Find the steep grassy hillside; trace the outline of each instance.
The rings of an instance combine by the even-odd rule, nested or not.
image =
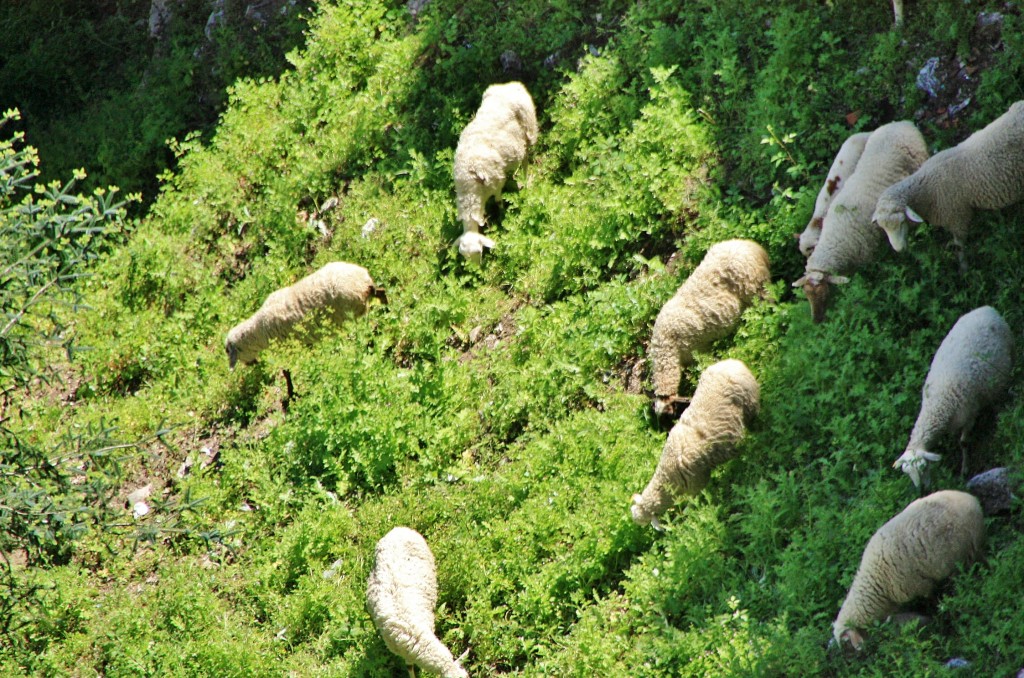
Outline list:
[[[403,2],[323,2],[280,77],[239,80],[208,144],[188,135],[171,145],[179,161],[147,215],[81,282],[89,308],[67,316],[85,350],[57,360],[65,385],[19,392],[7,423],[32,445],[57,445],[64,433],[114,425],[124,441],[169,432],[119,459],[113,518],[55,549],[33,549],[14,581],[32,589],[0,636],[0,672],[13,675],[398,676],[405,670],[376,633],[363,600],[375,542],[396,524],[419,529],[437,557],[440,594],[436,631],[474,676],[947,675],[947,659],[965,657],[975,675],[1011,675],[1024,665],[1021,512],[990,519],[986,559],[954,577],[937,600],[922,602],[931,626],[871,629],[869,649],[854,659],[827,647],[832,624],[870,534],[918,494],[891,462],[904,450],[932,354],[959,315],[985,303],[999,309],[1017,334],[1024,328],[1020,210],[979,214],[962,276],[946,235],[921,226],[903,255],[887,250],[838,292],[826,324],[812,325],[806,301],[789,286],[804,270],[793,234],[803,229],[828,165],[845,136],[895,119],[915,118],[934,151],[954,144],[1022,99],[1024,26],[1017,10],[950,0],[908,4],[908,25],[895,31],[887,4],[794,2],[778,9],[759,2],[432,2],[413,15]],[[706,491],[668,512],[664,533],[632,524],[628,504],[653,473],[667,432],[650,418],[647,346],[655,314],[713,243],[733,236],[757,240],[772,256],[771,297],[749,307],[736,334],[703,353],[684,379],[691,391],[702,368],[726,356],[745,360],[762,384],[762,411],[735,460],[715,471]],[[456,141],[488,84],[513,79],[526,82],[538,106],[541,141],[487,229],[498,245],[477,270],[459,258],[451,169]],[[254,366],[228,370],[223,335],[272,292],[335,259],[364,264],[391,299],[316,347],[278,344]],[[1015,368],[1010,396],[972,438],[971,472],[1001,465],[1024,469],[1022,377]],[[932,475],[935,488],[963,488],[952,440]],[[934,55],[946,88],[932,98],[914,86],[919,70]],[[123,503],[129,492],[151,483],[150,513],[136,518]],[[285,412],[283,369],[290,370],[297,392]],[[1005,13],[978,29],[979,11]],[[970,103],[950,120],[948,108],[970,96]]]

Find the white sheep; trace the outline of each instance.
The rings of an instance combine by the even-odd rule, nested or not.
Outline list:
[[[833,624],[833,634],[836,642],[849,642],[858,651],[863,645],[862,629],[873,623],[884,620],[913,599],[930,595],[935,585],[952,574],[960,564],[967,566],[980,555],[985,539],[985,527],[981,506],[976,498],[965,492],[946,490],[916,500],[877,530],[868,542],[848,593]]]
[[[405,527],[395,527],[376,544],[375,562],[367,583],[367,605],[371,616],[387,647],[406,661],[411,678],[415,678],[415,666],[448,678],[467,678],[468,674],[451,652],[435,635],[435,612],[438,596],[436,569],[434,557],[424,538],[415,530]]]
[[[294,284],[271,293],[257,312],[230,330],[225,341],[225,348],[231,369],[238,362],[251,365],[272,341],[284,339],[292,335],[309,317],[322,313],[337,326],[347,319],[360,316],[366,312],[369,299],[373,297],[387,303],[385,292],[376,286],[365,268],[347,262],[332,262]]]
[[[760,409],[760,388],[754,376],[743,362],[730,358],[710,366],[700,376],[692,401],[670,432],[653,476],[642,493],[633,495],[631,510],[633,520],[638,524],[651,524],[659,530],[658,517],[676,501],[679,495],[695,495],[707,485],[712,469],[737,455],[736,444],[744,435],[747,426]]]
[[[856,169],[829,207],[823,222],[821,236],[807,263],[804,276],[793,283],[793,287],[802,287],[809,301],[815,323],[824,321],[832,284],[843,284],[850,280],[846,276],[873,260],[881,241],[881,233],[870,223],[878,197],[889,186],[914,172],[928,156],[926,144],[918,129],[909,120],[882,125],[870,135]]]
[[[495,247],[493,241],[480,235],[479,231],[485,224],[484,206],[492,196],[500,201],[505,182],[525,160],[530,149],[537,142],[538,128],[533,100],[521,82],[490,85],[484,92],[480,106],[474,117],[461,133],[454,159],[454,180],[456,192],[458,217],[463,225],[464,233],[457,241],[460,253],[478,265],[481,261],[483,249]]]
[[[981,409],[996,402],[1005,395],[1009,383],[1014,342],[1010,327],[995,309],[986,305],[967,313],[957,320],[934,355],[922,392],[922,405],[905,451],[893,465],[908,474],[915,486],[920,486],[923,472],[928,462],[937,461],[941,456],[930,450],[946,435],[959,435],[962,452],[962,472],[966,472],[965,442]]]
[[[769,257],[761,246],[751,240],[728,240],[716,244],[709,248],[702,261],[659,312],[654,324],[649,351],[652,362],[652,379],[654,387],[654,412],[660,415],[670,410],[677,397],[682,370],[693,362],[693,351],[704,349],[713,342],[726,336],[736,328],[742,312],[756,295],[763,292],[770,279]]]
[[[951,233],[963,266],[962,250],[975,209],[998,209],[1020,201],[1024,196],[1024,101],[1018,101],[1003,115],[956,146],[938,153],[927,160],[916,172],[891,186],[880,195],[872,220],[885,231],[894,250],[901,251],[906,247],[908,223],[926,223],[943,228]]]
[[[810,222],[799,236],[798,248],[805,257],[810,256],[820,237],[822,224],[829,206],[836,196],[845,186],[848,179],[855,170],[861,156],[870,133],[862,132],[850,136],[842,145],[829,170],[824,184],[818,194]]]

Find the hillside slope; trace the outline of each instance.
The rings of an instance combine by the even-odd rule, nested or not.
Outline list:
[[[964,276],[943,233],[918,228],[908,253],[885,252],[838,292],[826,324],[812,325],[806,300],[790,288],[804,268],[793,235],[805,226],[825,171],[846,135],[895,119],[916,119],[934,152],[982,127],[1022,96],[1024,31],[1019,14],[999,7],[998,35],[977,28],[980,7],[955,0],[909,5],[906,28],[895,31],[886,4],[792,2],[780,10],[745,0],[712,3],[430,2],[423,6],[362,0],[322,4],[281,77],[237,81],[211,142],[186,137],[173,144],[179,163],[146,216],[83,283],[90,308],[72,318],[84,351],[64,366],[68,393],[24,398],[18,413],[25,437],[47,445],[64,429],[113,423],[127,440],[168,428],[164,441],[122,461],[121,495],[152,483],[152,512],[140,517],[116,505],[121,521],[149,528],[138,541],[93,529],[58,562],[34,561],[17,576],[46,586],[46,608],[24,610],[25,625],[3,637],[2,672],[27,675],[391,676],[405,671],[373,629],[363,598],[375,542],[397,524],[420,530],[437,558],[440,596],[437,632],[474,676],[944,675],[949,658],[966,657],[977,675],[1011,675],[1024,665],[1021,512],[991,519],[985,561],[954,577],[939,599],[922,603],[935,620],[927,629],[878,627],[864,656],[849,658],[827,648],[831,625],[871,533],[918,495],[904,475],[891,468],[910,434],[931,356],[958,316],[982,304],[997,307],[1017,334],[1024,329],[1019,210],[979,214]],[[715,472],[706,491],[667,513],[665,533],[632,524],[628,503],[654,470],[667,432],[651,419],[646,351],[654,316],[712,243],[735,236],[757,240],[772,257],[772,296],[748,309],[735,336],[717,343],[685,376],[691,390],[701,369],[724,357],[744,359],[762,384],[762,410],[736,459]],[[511,79],[526,82],[537,103],[541,141],[487,229],[498,245],[475,270],[450,245],[458,234],[451,171],[455,144],[487,84]],[[267,351],[258,365],[228,371],[223,335],[274,291],[334,259],[360,263],[387,289],[389,301],[311,349],[292,341]],[[970,456],[971,472],[1002,465],[1024,469],[1024,405],[1015,368],[1009,401],[980,424]],[[970,66],[970,104],[949,122],[958,70],[935,99],[914,87],[918,72],[931,55]],[[935,488],[963,488],[952,441],[933,473]],[[297,393],[285,412],[282,369],[290,370]]]

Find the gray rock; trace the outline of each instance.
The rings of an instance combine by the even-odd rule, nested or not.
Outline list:
[[[942,89],[942,84],[936,73],[938,69],[940,61],[939,57],[933,57],[928,59],[919,72],[916,81],[917,88],[927,93],[932,97],[936,97]]]
[[[969,668],[972,664],[967,660],[963,658],[957,657],[949,660],[945,663],[946,668],[952,669]]]
[[[507,50],[500,55],[500,60],[504,73],[519,73],[522,69],[522,63],[520,57],[512,50]]]
[[[1009,469],[1005,467],[998,467],[979,474],[970,479],[967,484],[967,490],[978,498],[986,515],[991,515],[1008,512],[1012,506],[1016,482],[1011,478]]]

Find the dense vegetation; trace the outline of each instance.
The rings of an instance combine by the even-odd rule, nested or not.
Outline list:
[[[925,601],[932,625],[873,628],[868,651],[853,659],[827,648],[832,622],[870,534],[917,495],[904,475],[890,468],[910,433],[931,355],[957,316],[984,303],[997,307],[1017,333],[1024,327],[1021,216],[1013,209],[979,215],[963,276],[944,234],[921,227],[906,254],[884,253],[839,293],[826,324],[812,325],[806,302],[789,287],[804,268],[793,237],[807,222],[824,171],[846,135],[894,119],[915,118],[934,150],[952,145],[1024,97],[1024,19],[997,3],[909,3],[907,26],[895,30],[887,3],[633,2],[428,2],[413,15],[404,3],[354,0],[320,4],[308,20],[304,43],[273,76],[260,69],[230,85],[223,114],[208,137],[172,130],[175,170],[162,172],[159,194],[144,194],[148,214],[123,231],[118,210],[74,288],[87,305],[51,303],[25,330],[60,327],[25,349],[19,374],[44,373],[3,389],[4,477],[28,472],[11,464],[22,450],[62,450],[91,430],[104,435],[77,445],[111,460],[66,471],[114,492],[83,493],[60,471],[32,497],[75,497],[91,513],[60,534],[27,530],[4,541],[0,671],[6,675],[387,676],[405,671],[376,634],[364,607],[364,587],[376,541],[396,524],[423,532],[437,557],[441,595],[437,632],[475,675],[945,675],[950,657],[966,657],[977,675],[1011,675],[1024,664],[1021,513],[990,519],[986,559],[954,577],[937,601]],[[652,473],[666,434],[650,417],[645,349],[655,314],[713,242],[738,235],[759,241],[772,255],[774,297],[750,307],[737,334],[702,355],[685,382],[723,356],[744,359],[761,381],[763,408],[737,459],[717,471],[706,491],[669,512],[663,534],[632,524],[627,507]],[[476,270],[458,258],[451,167],[455,144],[487,83],[525,81],[537,101],[542,140],[489,228],[499,245]],[[223,335],[273,291],[331,260],[361,263],[391,299],[315,348],[279,344],[254,367],[226,368]],[[1010,400],[980,425],[970,468],[1024,467],[1024,406],[1017,369]],[[99,138],[88,110],[36,138],[45,168],[49,139]],[[914,84],[930,56],[940,57],[947,88],[932,98]],[[952,440],[934,474],[935,487],[963,488]],[[145,189],[137,168],[114,162],[101,181]],[[123,505],[130,491],[152,484],[145,516]],[[284,412],[283,368],[291,370],[298,394]],[[978,12],[1004,11],[997,23],[979,29]],[[111,100],[99,86],[88,88],[99,111]],[[970,96],[970,104],[951,120],[946,109]],[[9,526],[20,508],[4,504],[0,516]],[[78,351],[58,350],[72,330]],[[144,161],[155,177],[166,157]],[[181,105],[173,90],[160,105]]]

